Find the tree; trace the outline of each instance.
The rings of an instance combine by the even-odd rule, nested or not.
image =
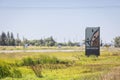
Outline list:
[[[45,41],[42,39],[40,39],[39,42],[40,42],[40,46],[45,46]]]
[[[46,46],[55,46],[56,41],[54,40],[52,36],[47,38],[46,37],[45,42]]]
[[[7,37],[5,33],[6,32],[2,32],[1,39],[1,45],[5,46],[6,44],[7,46]]]
[[[73,43],[70,41],[69,40],[67,45],[69,46],[73,46]]]
[[[19,34],[17,34],[17,39],[15,41],[17,46],[20,46],[21,42],[21,40],[19,38]]]
[[[11,32],[10,40],[10,44],[11,46],[15,46],[15,41],[13,33]]]
[[[7,44],[9,47],[10,43],[10,35],[8,31],[7,33]]]
[[[2,42],[1,36],[0,34],[0,46]]]
[[[25,44],[29,44],[29,41],[27,40],[28,39],[23,37],[23,46]]]
[[[17,39],[15,39],[13,33],[11,32],[10,34],[9,30],[7,33],[3,32],[1,33],[0,38],[0,45],[5,46],[11,46],[20,45],[21,44],[21,40],[19,39],[19,35],[17,33]]]
[[[114,46],[116,47],[120,47],[120,36],[116,36],[118,37],[115,37],[114,42]]]

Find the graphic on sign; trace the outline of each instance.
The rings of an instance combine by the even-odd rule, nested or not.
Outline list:
[[[86,55],[89,55],[87,56],[92,55],[97,55],[97,56],[101,53],[99,52],[100,46],[100,27],[88,27],[87,29],[86,27],[86,32],[85,41],[86,51]]]

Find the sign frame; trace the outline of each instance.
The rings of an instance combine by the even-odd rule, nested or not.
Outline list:
[[[87,56],[94,55],[99,56],[100,54],[100,27],[87,27],[85,30],[85,55]]]

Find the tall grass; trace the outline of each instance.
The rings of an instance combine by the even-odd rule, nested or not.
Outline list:
[[[47,69],[45,68],[50,69],[58,69],[65,68],[69,66],[71,65],[69,64],[73,64],[69,61],[64,61],[66,60],[63,61],[58,59],[58,58],[45,55],[40,55],[39,57],[35,58],[30,57],[24,58],[23,57],[23,61],[22,65],[26,66],[30,66],[30,67],[34,72],[37,77],[43,77],[42,74],[42,68],[44,68]]]
[[[41,78],[42,76],[43,78],[42,71],[42,65],[32,65],[30,66],[31,68],[34,72],[36,76]]]
[[[13,80],[118,80],[120,79],[119,74],[120,69],[116,68],[114,70],[114,67],[119,67],[120,65],[120,51],[112,51],[114,52],[106,51],[102,51],[100,56],[98,57],[94,56],[86,57],[84,52],[52,52],[46,53],[48,52],[42,53],[13,53],[9,54],[5,53],[1,54],[0,55],[1,60],[5,61],[7,63],[3,63],[4,65],[8,65],[7,66],[11,75],[8,75],[1,79],[4,80],[12,80],[13,77]],[[14,75],[18,73],[20,76],[19,72],[22,73],[22,78],[18,78],[20,77],[18,75]],[[19,71],[17,73],[16,69],[17,70]],[[11,73],[12,71],[13,73],[12,75]],[[15,61],[15,65],[14,63]],[[3,68],[2,70],[4,70]],[[16,70],[14,70],[15,68]],[[8,78],[5,78],[6,77]]]
[[[26,66],[34,65],[41,64],[66,64],[66,65],[72,62],[68,60],[61,60],[55,57],[51,56],[43,55],[39,55],[41,56],[35,58],[29,57],[21,59],[23,60],[23,63],[22,64]]]
[[[0,78],[11,77],[16,78],[14,77],[19,78],[23,77],[22,76],[21,72],[13,66],[10,65],[4,62],[0,61]]]
[[[102,80],[120,80],[120,67],[116,67],[111,70],[106,74],[102,74],[100,78]]]
[[[8,77],[12,76],[10,75],[11,73],[9,69],[11,69],[9,68],[11,67],[5,64],[0,64],[0,78]]]

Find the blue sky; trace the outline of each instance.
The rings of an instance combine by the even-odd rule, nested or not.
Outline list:
[[[98,27],[98,25],[101,29],[101,39],[105,42],[107,43],[112,41],[114,37],[119,36],[120,36],[120,0],[0,0],[0,33],[3,31],[7,32],[8,31],[13,32],[15,37],[18,32],[22,40],[22,37],[25,37],[29,39],[37,39],[53,36],[57,41],[62,42],[70,40],[73,41],[77,41],[82,42],[83,39],[84,41],[85,35],[85,28],[88,27]]]

